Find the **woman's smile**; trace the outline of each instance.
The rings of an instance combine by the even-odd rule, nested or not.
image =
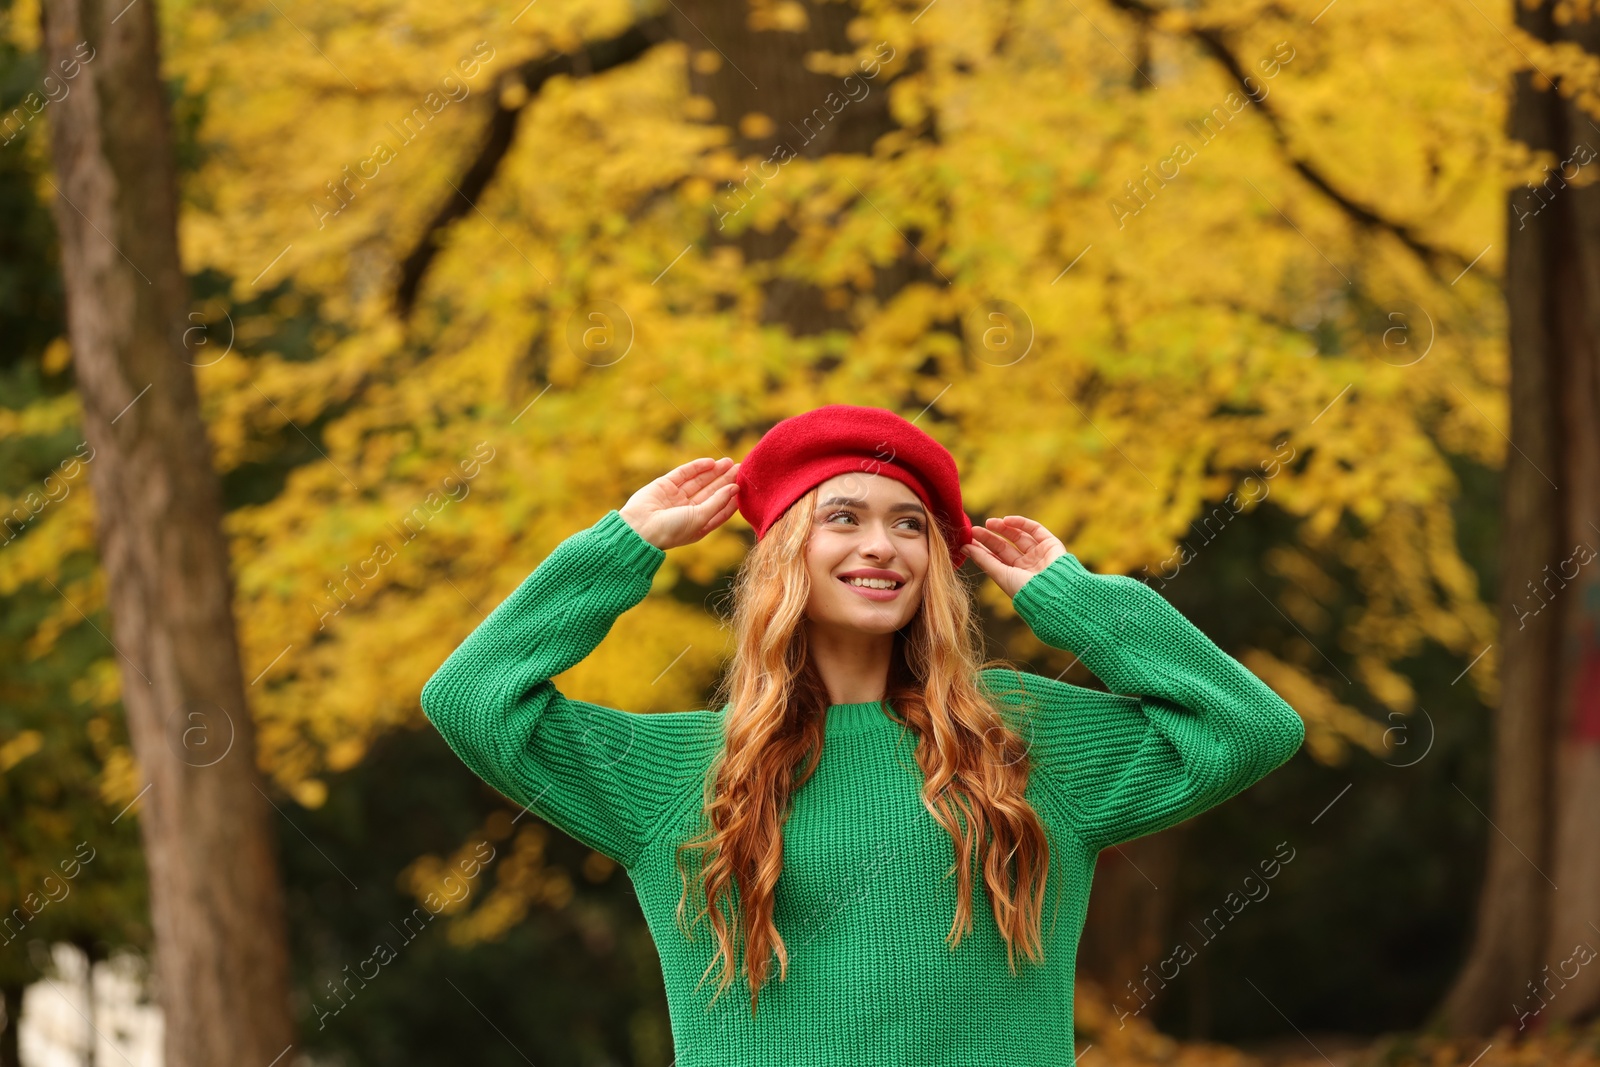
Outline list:
[[[902,586],[895,586],[891,588],[880,588],[852,583],[847,579],[841,578],[840,581],[854,592],[870,600],[879,601],[889,601],[895,599],[900,593]]]
[[[877,601],[889,601],[896,598],[901,590],[907,583],[906,577],[894,571],[875,568],[863,568],[849,571],[838,576],[839,581],[866,599]]]

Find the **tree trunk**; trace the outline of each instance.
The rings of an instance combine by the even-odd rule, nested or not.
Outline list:
[[[261,789],[232,616],[233,587],[221,525],[221,496],[185,344],[190,297],[177,252],[175,175],[165,87],[160,79],[155,1],[52,0],[42,6],[47,64],[57,76],[75,77],[74,91],[52,104],[49,118],[57,195],[52,205],[61,243],[72,357],[93,462],[89,466],[101,558],[131,740],[145,786],[137,810],[149,874],[157,985],[165,1018],[165,1067],[272,1064],[292,1042],[284,911],[267,802]]]
[[[1580,167],[1600,165],[1600,141],[1583,115],[1532,71],[1517,74],[1509,120],[1509,134],[1559,161],[1542,183],[1514,190],[1509,197],[1506,290],[1510,328],[1510,441],[1503,478],[1502,570],[1499,582],[1501,691],[1494,722],[1494,762],[1486,870],[1471,951],[1435,1019],[1453,1032],[1486,1034],[1507,1023],[1522,1033],[1600,1011],[1600,962],[1587,968],[1571,958],[1578,943],[1600,951],[1600,932],[1588,923],[1600,913],[1600,845],[1592,832],[1600,813],[1600,586],[1600,492],[1600,385],[1593,341],[1600,326],[1600,189],[1568,185]],[[1516,5],[1517,24],[1544,41],[1567,40],[1595,53],[1595,28],[1583,21],[1557,27],[1548,0],[1532,9]]]
[[[1183,829],[1177,827],[1103,850],[1097,858],[1088,908],[1092,920],[1085,923],[1077,958],[1077,974],[1093,979],[1103,989],[1117,1018],[1138,1017],[1149,1023],[1164,1006],[1162,990],[1167,983],[1156,971],[1174,947],[1169,937],[1176,894],[1172,886],[1183,854]]]
[[[701,58],[690,62],[691,92],[712,100],[713,112],[705,121],[730,127],[730,150],[755,159],[735,184],[716,189],[717,221],[708,235],[710,246],[731,244],[740,248],[746,264],[768,264],[781,258],[797,235],[785,221],[766,233],[746,226],[748,219],[739,219],[740,233],[727,232],[730,222],[761,198],[768,182],[784,182],[783,164],[796,157],[812,159],[831,154],[869,154],[877,138],[898,128],[888,109],[889,72],[874,67],[871,78],[858,69],[852,76],[815,73],[805,61],[810,53],[853,54],[860,45],[847,37],[846,26],[859,12],[857,3],[802,2],[807,22],[802,30],[751,29],[749,0],[685,0],[667,16],[676,36]],[[831,307],[819,287],[778,275],[768,286],[760,322],[786,326],[793,336],[815,335],[831,328],[851,332],[858,328],[847,306]],[[891,266],[876,269],[876,297],[884,301],[914,278],[937,278],[916,249],[907,246]],[[903,42],[884,42],[880,56],[868,42],[864,50],[894,68],[898,77],[909,59],[913,70],[916,62]],[[744,122],[747,116],[770,120],[770,132]],[[920,238],[916,230],[906,230],[911,242]]]
[[[1600,189],[1588,186],[1563,190],[1570,204],[1558,259],[1556,343],[1553,362],[1560,430],[1560,499],[1555,518],[1558,534],[1554,564],[1540,576],[1559,621],[1560,635],[1551,650],[1556,679],[1551,830],[1553,855],[1550,876],[1561,892],[1551,892],[1540,972],[1530,976],[1549,1000],[1549,1022],[1568,1021],[1600,1015],[1600,961],[1573,969],[1569,961],[1583,945],[1592,959],[1600,950],[1600,804],[1600,560],[1600,392],[1600,206]],[[1566,98],[1545,94],[1566,134],[1556,158],[1567,161],[1583,150],[1591,168],[1600,167],[1600,137],[1587,116]],[[1592,19],[1581,19],[1563,28],[1563,38],[1577,42],[1591,56],[1600,55],[1600,32]],[[1575,162],[1557,166],[1570,179]]]

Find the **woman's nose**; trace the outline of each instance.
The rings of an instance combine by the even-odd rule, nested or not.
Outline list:
[[[894,555],[894,547],[893,540],[882,526],[870,527],[871,532],[862,548],[862,553],[879,559]]]

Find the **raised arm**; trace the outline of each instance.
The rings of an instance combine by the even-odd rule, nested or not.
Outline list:
[[[665,552],[641,537],[614,509],[589,528],[567,538],[457,647],[426,683],[420,698],[424,712],[467,766],[498,791],[582,842],[626,866],[632,866],[670,802],[696,788],[700,751],[715,734],[714,712],[634,714],[566,698],[549,679],[581,661],[602,641],[619,615],[645,598]]]
[[[1291,757],[1303,741],[1305,727],[1296,712],[1257,677],[1212,642],[1153,589],[1128,576],[1090,573],[1042,523],[1012,514],[974,525],[970,556],[1011,598],[1015,609],[1044,643],[1076,653],[1114,692],[1102,693],[1024,672],[986,670],[979,679],[1003,709],[1026,712],[1015,721],[1027,740],[1031,756],[1084,842],[1097,850],[1176,824],[1236,794]]]
[[[1012,599],[1017,612],[1043,642],[1075,653],[1121,699],[1034,676],[1028,687],[1042,705],[1040,726],[1068,756],[1059,769],[1072,819],[1090,847],[1103,848],[1172,826],[1235,795],[1289,759],[1304,741],[1304,724],[1294,709],[1250,671],[1216,645],[1154,589],[1128,576],[1092,574],[1068,551],[1027,581]]]

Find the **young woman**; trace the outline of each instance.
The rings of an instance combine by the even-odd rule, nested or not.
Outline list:
[[[941,445],[898,415],[876,408],[833,404],[777,423],[741,463],[703,457],[672,470],[560,545],[453,653],[422,690],[423,710],[469,767],[512,800],[621,864],[631,877],[662,962],[678,1067],[1047,1067],[1074,1063],[1073,974],[1095,859],[1101,849],[1174,825],[1231,797],[1288,759],[1303,742],[1303,724],[1294,710],[1147,586],[1127,576],[1092,574],[1041,524],[1014,514],[973,527],[962,510],[955,462]],[[645,598],[666,550],[700,540],[738,509],[757,536],[734,581],[734,655],[717,709],[638,715],[566,697],[549,680],[590,654],[622,612]],[[983,637],[959,563],[970,556],[1043,642],[1075,653],[1113,692],[1079,688],[982,657]],[[723,996],[737,977],[748,995]]]

